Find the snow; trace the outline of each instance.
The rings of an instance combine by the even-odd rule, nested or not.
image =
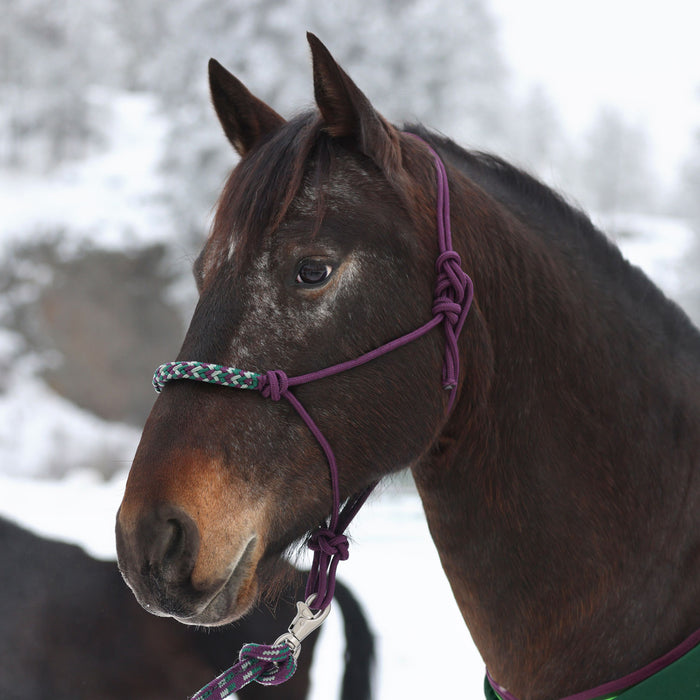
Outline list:
[[[129,464],[137,443],[139,433],[135,429],[119,424],[103,421],[53,393],[36,377],[26,374],[13,375],[9,389],[0,399],[0,463],[5,474],[40,475],[61,473],[68,463],[73,469],[91,469],[99,461],[121,462]]]
[[[624,255],[629,261],[638,266],[653,280],[659,285],[667,296],[674,298],[680,294],[684,281],[684,270],[682,264],[687,253],[691,250],[694,240],[693,233],[685,221],[671,217],[644,215],[629,213],[618,213],[610,216],[593,216],[593,221],[614,240]]]
[[[27,477],[0,474],[0,515],[17,523],[38,535],[78,545],[93,557],[108,560],[116,558],[114,530],[116,513],[123,494],[127,471],[126,467],[119,476],[105,482],[93,470],[77,470],[60,479],[38,479]]]
[[[8,357],[12,371],[5,372],[0,387],[0,473],[29,476],[54,475],[62,473],[68,465],[77,470],[93,469],[98,461],[122,462],[129,464],[138,441],[139,431],[121,424],[104,421],[52,392],[36,375],[41,359],[33,355],[20,355],[16,336],[0,327],[0,364],[4,364],[4,358]]]

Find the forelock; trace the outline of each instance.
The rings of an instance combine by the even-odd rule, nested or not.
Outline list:
[[[308,177],[309,162],[313,153],[319,149],[319,141],[324,141],[321,123],[317,113],[309,112],[287,122],[266,141],[253,150],[233,171],[220,196],[210,239],[217,243],[217,249],[228,250],[232,247],[230,239],[235,234],[236,254],[248,260],[260,249],[265,235],[276,229],[285,217]]]

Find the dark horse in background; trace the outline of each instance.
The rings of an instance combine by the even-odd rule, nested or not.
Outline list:
[[[183,698],[231,663],[243,643],[261,636],[277,635],[293,614],[298,585],[284,591],[275,614],[261,607],[236,625],[204,630],[186,627],[174,621],[149,615],[138,605],[124,584],[115,562],[94,560],[76,546],[40,538],[0,517],[0,699],[5,700],[175,700]],[[373,639],[359,605],[344,585],[338,599],[345,623],[348,661],[343,686],[343,700],[369,697]],[[241,691],[241,697],[250,700],[304,700],[308,693],[312,654],[300,659],[300,669],[287,684],[269,690],[255,684]],[[312,650],[316,640],[312,638],[306,651]]]
[[[450,179],[453,244],[475,286],[474,302],[460,339],[461,372],[453,412],[439,380],[445,338],[439,331],[352,371],[294,388],[338,456],[341,497],[349,497],[386,474],[411,468],[441,561],[465,621],[494,681],[522,700],[559,698],[623,677],[664,654],[700,629],[700,335],[685,316],[591,224],[590,220],[536,180],[495,157],[469,152],[419,127],[409,127],[440,153]],[[436,255],[434,161],[425,144],[387,123],[316,38],[310,35],[317,110],[286,121],[215,62],[210,63],[211,94],[224,131],[242,158],[222,192],[213,228],[194,269],[200,298],[178,358],[229,365],[258,372],[280,368],[293,377],[353,358],[416,328],[431,317]],[[286,402],[196,382],[168,383],[147,420],[117,519],[119,565],[138,599],[152,609],[189,623],[216,624],[239,618],[271,583],[280,555],[330,513],[328,466],[313,436]],[[459,650],[450,649],[446,668],[459,686]],[[432,592],[415,590],[417,610],[424,611]]]

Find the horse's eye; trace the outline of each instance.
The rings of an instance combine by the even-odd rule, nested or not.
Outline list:
[[[313,286],[320,285],[328,279],[332,272],[332,267],[326,263],[316,260],[303,260],[299,266],[296,278],[296,282],[300,284]]]

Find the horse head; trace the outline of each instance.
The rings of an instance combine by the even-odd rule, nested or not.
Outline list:
[[[241,158],[222,191],[211,233],[193,268],[200,297],[178,358],[236,367],[260,373],[282,369],[287,376],[301,375],[354,358],[408,332],[431,317],[435,279],[435,179],[433,163],[423,143],[394,129],[376,110],[318,40],[310,34],[316,110],[287,121],[253,95],[218,63],[210,61],[210,84],[214,107],[225,133]],[[279,558],[330,513],[332,495],[327,462],[318,442],[286,401],[269,401],[255,392],[240,392],[196,382],[171,382],[161,392],[144,427],[117,519],[117,540],[120,568],[139,601],[151,612],[199,625],[222,624],[242,616],[271,584]],[[431,449],[446,419],[449,395],[436,380],[443,362],[443,338],[431,332],[414,343],[352,371],[294,388],[295,395],[308,408],[337,455],[339,498],[349,498],[386,474],[413,465]]]

